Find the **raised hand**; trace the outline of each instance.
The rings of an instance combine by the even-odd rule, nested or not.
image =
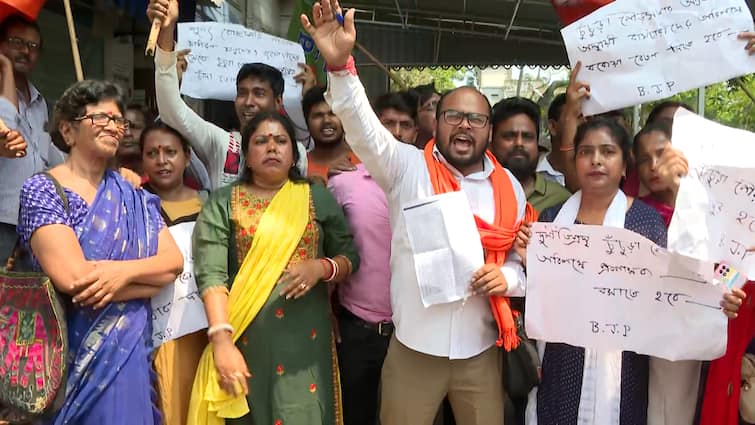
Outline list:
[[[680,150],[671,148],[669,145],[664,151],[656,168],[659,176],[674,193],[677,193],[680,185],[680,178],[688,174],[689,168],[688,161],[684,155]]]
[[[333,67],[341,67],[346,65],[356,42],[356,33],[354,21],[355,9],[350,9],[345,13],[343,26],[338,22],[335,16],[336,12],[341,13],[341,9],[337,0],[324,0],[313,5],[312,13],[314,25],[305,14],[301,14],[301,23],[312,38],[328,66]]]
[[[182,79],[183,74],[185,73],[188,67],[188,63],[187,56],[191,53],[191,49],[183,49],[176,52],[176,67],[179,84]]]
[[[299,63],[300,70],[301,70],[298,74],[294,75],[295,82],[302,84],[302,96],[304,96],[308,91],[314,87],[317,83],[316,75],[313,68],[304,63]]]
[[[177,0],[150,0],[147,10],[147,15],[150,20],[159,19],[162,23],[162,27],[164,28],[175,25],[178,17],[178,4]]]
[[[581,101],[590,97],[590,88],[589,84],[578,80],[578,75],[582,65],[579,60],[570,74],[570,78],[566,93],[566,101],[565,110],[573,116],[577,116],[581,115]]]

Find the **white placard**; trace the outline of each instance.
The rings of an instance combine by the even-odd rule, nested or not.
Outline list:
[[[577,78],[591,85],[591,98],[583,103],[583,113],[590,115],[665,98],[680,92],[755,72],[755,57],[747,54],[744,41],[736,39],[739,32],[753,30],[753,19],[745,0],[622,0],[613,2],[562,29],[562,34],[572,68],[579,60],[583,66]]]
[[[412,201],[403,206],[403,210],[408,236],[414,259],[415,271],[424,307],[452,302],[464,299],[471,294],[471,277],[485,262],[480,238],[468,200],[463,192],[456,191]]]
[[[236,76],[241,67],[247,63],[261,62],[279,69],[283,75],[285,83],[282,106],[297,126],[297,139],[302,140],[308,136],[307,127],[301,107],[301,86],[296,83],[293,78],[300,70],[299,63],[305,63],[305,56],[300,44],[235,24],[210,22],[178,23],[178,49],[190,48],[192,52],[188,57],[189,66],[182,79],[181,92],[188,96],[200,99],[235,100],[236,96]]]
[[[169,230],[184,257],[184,267],[183,271],[172,285],[167,285],[156,296],[151,299],[153,332],[152,337],[154,347],[158,347],[163,343],[202,329],[207,328],[208,324],[203,303],[199,295],[193,271],[192,246],[192,234],[195,222],[187,222],[170,226]]]
[[[670,250],[702,260],[715,261],[725,261],[748,276],[750,280],[755,280],[755,253],[747,252],[747,248],[755,246],[755,134],[742,130],[730,128],[705,119],[680,108],[674,119],[673,138],[674,147],[681,150],[689,161],[690,173],[682,179],[668,235]]]
[[[534,223],[527,252],[528,282],[526,301],[526,329],[529,337],[547,342],[559,342],[604,351],[625,350],[672,360],[710,360],[721,356],[725,352],[727,336],[727,319],[719,305],[724,292],[722,285],[712,285],[714,264],[670,253],[637,233],[621,228],[579,225],[563,226],[551,223]]]

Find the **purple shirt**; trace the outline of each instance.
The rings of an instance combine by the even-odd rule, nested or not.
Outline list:
[[[363,165],[359,164],[357,170],[336,175],[329,179],[328,187],[343,210],[352,232],[360,257],[360,269],[339,285],[338,292],[341,305],[363,320],[374,323],[386,321],[391,321],[390,287],[391,275],[390,271],[391,231],[387,201],[383,191],[367,172]]]

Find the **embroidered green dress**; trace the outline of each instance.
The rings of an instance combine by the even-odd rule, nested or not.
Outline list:
[[[327,284],[320,282],[299,300],[287,300],[279,295],[282,285],[276,286],[260,311],[248,328],[235,331],[243,333],[237,344],[247,363],[250,372],[248,401],[251,412],[242,418],[225,421],[230,425],[327,425],[342,424],[337,363],[330,319]],[[194,238],[194,268],[200,294],[214,287],[230,287],[252,243],[256,226],[271,200],[257,197],[250,192],[244,184],[240,183],[217,190],[206,203],[195,225]],[[310,218],[303,235],[288,265],[308,259],[341,255],[349,259],[354,271],[358,266],[359,258],[341,208],[326,188],[312,184],[309,208]]]

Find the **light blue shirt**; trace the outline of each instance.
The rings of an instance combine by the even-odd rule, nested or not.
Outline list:
[[[21,188],[25,180],[34,174],[50,168],[63,162],[65,155],[53,145],[50,137],[46,130],[48,119],[48,111],[45,99],[33,85],[29,83],[30,101],[27,105],[19,91],[18,95],[19,103],[18,111],[5,97],[0,97],[0,117],[10,129],[18,131],[27,143],[26,156],[22,158],[0,158],[0,223],[16,225],[18,220],[19,200]]]

